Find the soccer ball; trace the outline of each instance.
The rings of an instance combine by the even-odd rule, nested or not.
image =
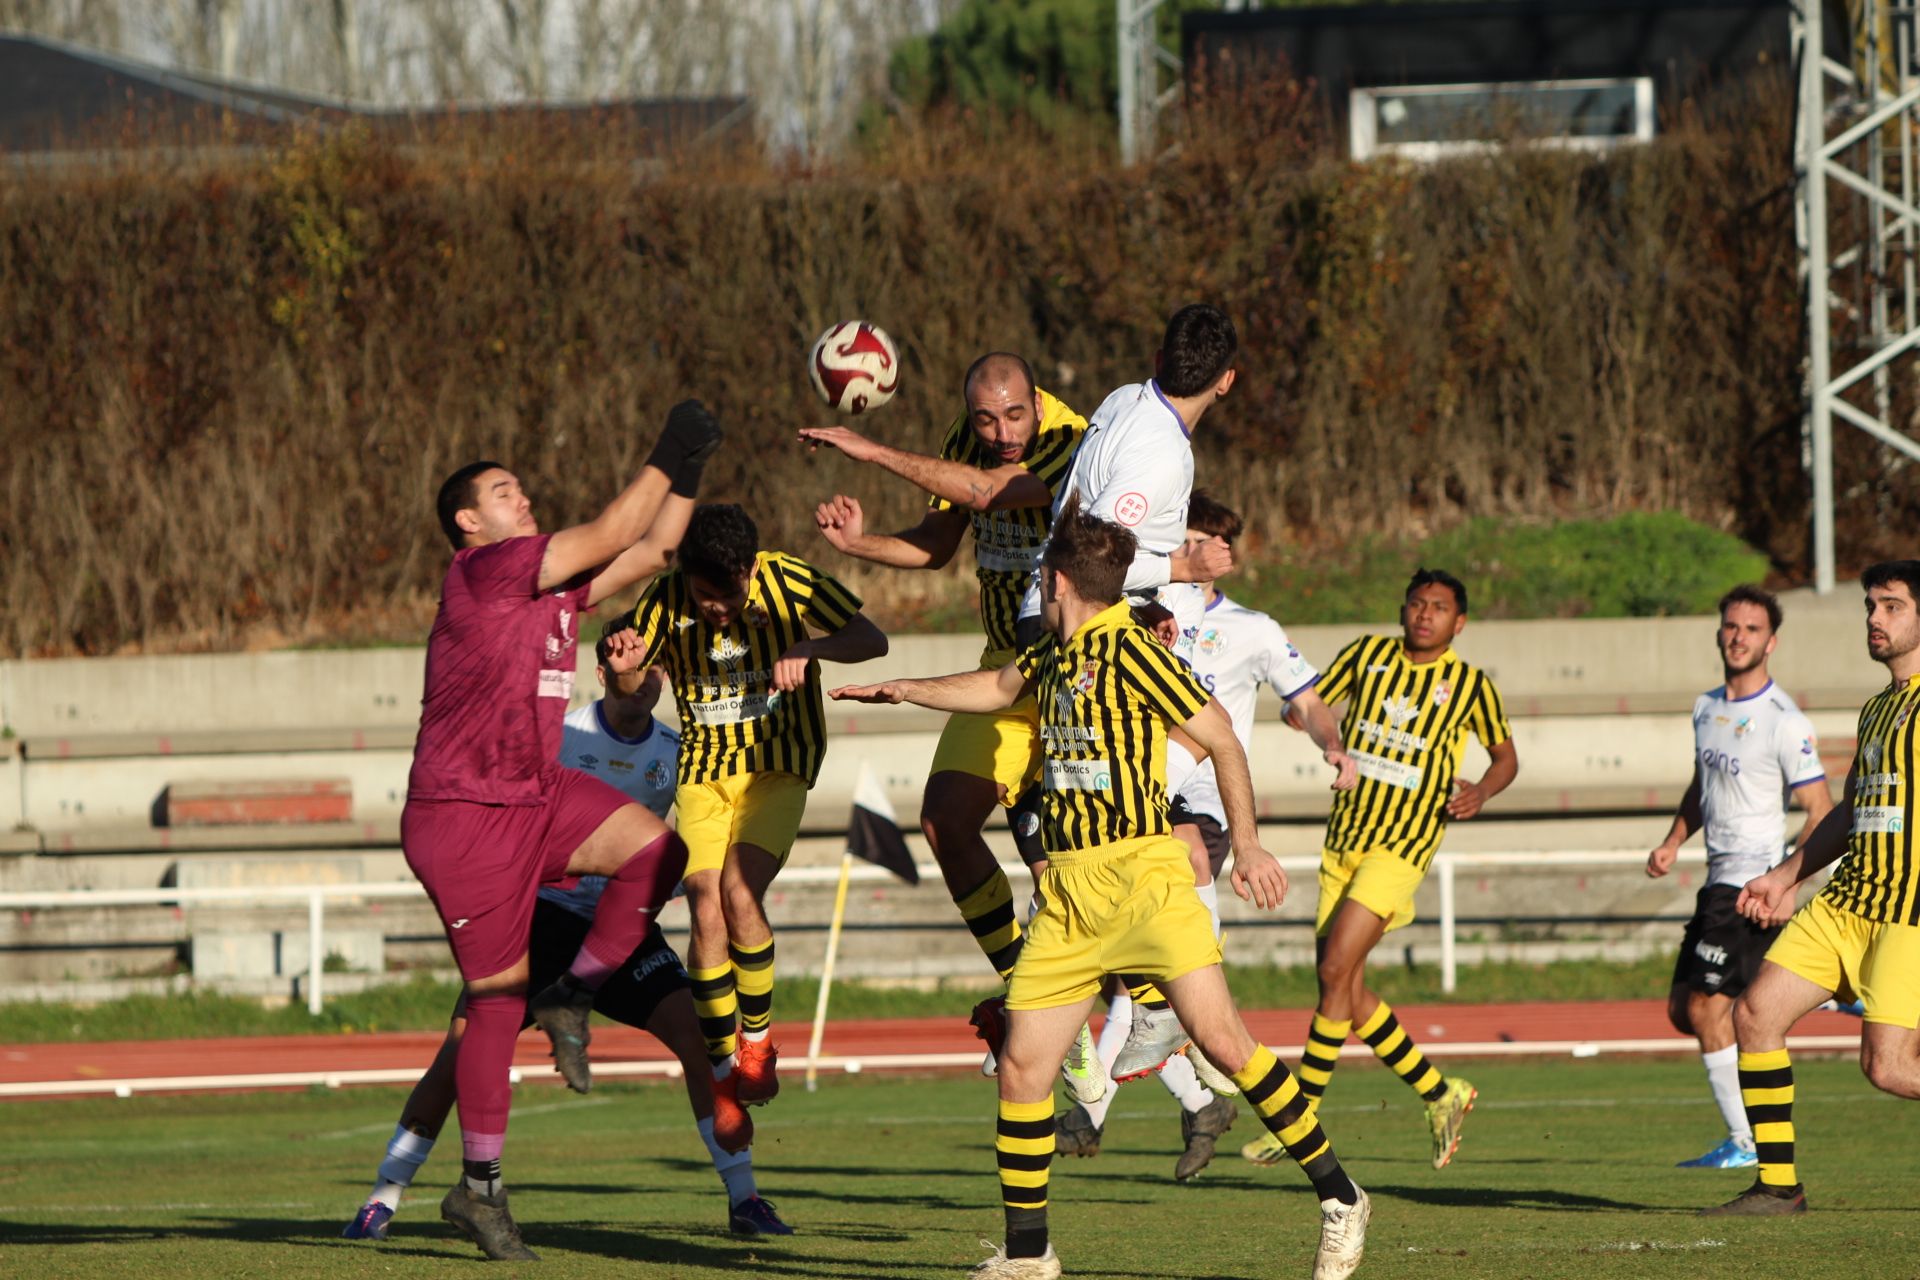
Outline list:
[[[899,384],[899,359],[896,345],[884,331],[869,322],[856,320],[836,324],[823,333],[813,346],[808,363],[808,375],[815,390],[829,406],[854,416],[890,401]]]

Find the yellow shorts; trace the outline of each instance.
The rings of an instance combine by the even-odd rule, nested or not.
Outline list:
[[[1009,1009],[1041,1009],[1073,1004],[1094,997],[1109,973],[1141,974],[1163,983],[1222,960],[1210,916],[1198,895],[1186,845],[1168,836],[1154,836],[1116,842],[1072,854],[1053,854],[1039,884],[1043,906],[1030,923],[1023,948],[1011,976],[1006,1004]]]
[[[800,776],[782,771],[741,773],[701,783],[681,783],[676,790],[676,829],[688,847],[687,875],[721,869],[728,849],[737,844],[750,844],[771,855],[783,867],[798,833],[809,788]]]
[[[1340,905],[1352,900],[1387,922],[1387,932],[1403,927],[1415,919],[1414,894],[1427,872],[1388,850],[1338,852],[1323,848],[1316,919],[1316,936],[1325,936]]]
[[[938,743],[929,774],[952,771],[992,781],[1001,788],[1000,804],[1011,808],[1026,788],[1038,777],[1042,753],[1037,701],[1029,696],[1001,713],[955,713],[949,717]]]
[[[1912,1029],[1920,1025],[1920,927],[1870,921],[1819,896],[1815,897],[1793,915],[1766,953],[1766,959],[1831,992],[1851,991],[1865,1004],[1865,1021]]]

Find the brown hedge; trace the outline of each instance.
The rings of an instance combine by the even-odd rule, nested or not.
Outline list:
[[[846,568],[811,532],[811,506],[838,488],[862,495],[878,524],[915,518],[905,491],[790,444],[790,428],[827,419],[803,383],[803,352],[830,321],[866,315],[901,340],[907,375],[896,402],[867,421],[876,433],[925,448],[956,409],[959,371],[984,348],[1027,351],[1048,386],[1089,411],[1110,386],[1144,375],[1165,313],[1194,297],[1219,301],[1243,328],[1243,380],[1200,437],[1202,481],[1252,512],[1257,530],[1306,540],[1422,530],[1473,514],[1566,515],[1671,507],[1738,531],[1790,570],[1804,561],[1805,484],[1799,462],[1799,340],[1785,95],[1773,81],[1710,121],[1687,120],[1656,145],[1604,159],[1525,150],[1429,169],[1351,166],[1329,153],[1299,95],[1190,111],[1173,151],[1150,169],[1127,171],[1000,130],[990,150],[959,120],[899,129],[882,157],[834,170],[792,170],[725,156],[641,171],[612,136],[496,133],[401,145],[347,133],[295,138],[276,151],[134,152],[109,165],[16,171],[0,182],[0,428],[8,463],[0,536],[1,651],[33,653],[220,646],[289,638],[417,639],[445,557],[428,505],[439,476],[474,455],[518,468],[550,526],[589,515],[639,463],[665,406],[690,393],[712,402],[732,433],[709,490],[753,504],[771,541]],[[1843,553],[1855,561],[1898,548],[1917,495],[1856,432],[1842,433]],[[963,574],[916,582],[865,575],[894,615],[965,592]]]

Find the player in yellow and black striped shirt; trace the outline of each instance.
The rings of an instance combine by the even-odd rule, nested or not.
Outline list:
[[[1325,838],[1316,921],[1320,997],[1301,1064],[1302,1087],[1316,1100],[1324,1093],[1347,1035],[1354,1032],[1425,1101],[1435,1168],[1449,1164],[1476,1091],[1462,1078],[1447,1079],[1426,1060],[1389,1008],[1365,983],[1365,960],[1386,931],[1412,921],[1414,893],[1440,843],[1446,821],[1470,819],[1517,775],[1518,762],[1499,694],[1487,674],[1461,660],[1450,646],[1467,622],[1467,589],[1449,573],[1422,569],[1413,574],[1403,601],[1401,636],[1365,636],[1341,650],[1317,688],[1327,705],[1347,703],[1340,734],[1358,768],[1359,784],[1334,798]],[[1488,749],[1492,765],[1476,783],[1458,776],[1469,733]],[[1259,1163],[1274,1155],[1251,1146],[1243,1154]]]
[[[1271,910],[1285,897],[1286,875],[1258,842],[1246,756],[1225,713],[1184,664],[1134,621],[1120,592],[1137,545],[1128,530],[1080,512],[1071,499],[1056,520],[1040,571],[1049,632],[999,670],[832,690],[833,697],[875,702],[910,702],[948,712],[989,713],[1036,695],[1045,747],[1045,869],[1037,912],[1009,983],[1007,1039],[1001,1048],[996,1149],[1007,1228],[1005,1244],[971,1274],[1004,1280],[1061,1275],[1047,1228],[1048,1172],[1055,1146],[1051,1083],[1109,972],[1140,972],[1157,982],[1205,1057],[1225,1071],[1314,1184],[1323,1212],[1316,1275],[1348,1276],[1360,1260],[1370,1206],[1341,1167],[1298,1085],[1272,1053],[1249,1036],[1226,987],[1210,915],[1198,895],[1187,847],[1172,837],[1166,814],[1165,752],[1168,729],[1178,726],[1212,755],[1233,841],[1232,883],[1239,895]]]
[[[774,970],[773,939],[761,902],[788,855],[825,750],[825,731],[818,661],[861,662],[887,652],[887,639],[859,610],[862,602],[836,580],[789,554],[760,550],[755,523],[738,505],[707,505],[694,509],[676,568],[654,580],[635,609],[635,630],[648,662],[661,664],[673,681],[682,727],[676,796],[677,830],[689,849],[685,880],[692,922],[688,964],[698,1014],[715,1064],[717,1105],[764,1103],[777,1091],[774,1049],[767,1041]]]
[[[1759,1159],[1759,1177],[1752,1187],[1708,1215],[1765,1216],[1804,1213],[1808,1204],[1795,1167],[1794,1082],[1785,1036],[1800,1017],[1839,992],[1864,1002],[1860,1067],[1874,1085],[1899,1097],[1920,1099],[1920,868],[1915,866],[1916,770],[1920,768],[1920,559],[1877,563],[1863,574],[1868,652],[1887,667],[1892,683],[1866,703],[1859,716],[1856,753],[1840,800],[1788,860],[1746,884],[1737,909],[1763,926],[1791,917],[1734,1010],[1741,1088]],[[1794,885],[1843,857],[1825,889],[1795,913]]]
[[[962,380],[966,412],[949,426],[938,458],[889,447],[842,428],[809,429],[800,436],[901,477],[928,492],[928,511],[916,527],[893,534],[868,533],[859,501],[841,494],[817,509],[816,522],[829,543],[848,555],[901,569],[940,569],[950,562],[968,531],[973,535],[985,643],[981,669],[998,670],[1013,658],[1019,609],[1049,527],[1054,493],[1069,469],[1087,424],[1082,416],[1035,384],[1030,366],[1018,355],[1001,352],[982,356]],[[1040,755],[1036,708],[1025,701],[1001,714],[954,714],[943,730],[922,801],[922,825],[951,895],[990,963],[1004,979],[1018,957],[1020,934],[1010,886],[981,833],[996,805],[1012,806],[1034,779]]]

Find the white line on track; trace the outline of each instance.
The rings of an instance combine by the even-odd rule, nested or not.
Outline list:
[[[350,1084],[412,1084],[424,1067],[365,1070],[12,1082],[0,1083],[0,1099],[95,1094],[130,1096],[135,1093],[314,1087],[339,1088]],[[1695,1053],[1694,1041],[1669,1036],[1659,1038],[1592,1041],[1520,1041],[1433,1043],[1421,1046],[1429,1057],[1594,1056]],[[977,1049],[959,1053],[887,1054],[864,1056],[824,1056],[816,1063],[821,1070],[852,1073],[870,1070],[922,1070],[974,1066],[980,1057]],[[681,1072],[678,1060],[595,1063],[595,1075],[605,1078],[660,1076],[672,1078]],[[1798,1052],[1856,1049],[1858,1035],[1789,1037],[1788,1048]],[[557,1073],[552,1066],[531,1064],[514,1068],[521,1078],[553,1078]],[[1281,1058],[1299,1058],[1302,1045],[1272,1046]],[[803,1056],[783,1063],[792,1070],[805,1070],[813,1062]],[[1372,1052],[1364,1046],[1348,1046],[1345,1056],[1367,1056]]]
[[[577,1110],[585,1108],[609,1105],[613,1099],[600,1097],[512,1108],[512,1119],[518,1120],[545,1113]],[[390,1124],[383,1122],[311,1135],[309,1140],[322,1141],[346,1139],[377,1134],[389,1134],[392,1128]]]

